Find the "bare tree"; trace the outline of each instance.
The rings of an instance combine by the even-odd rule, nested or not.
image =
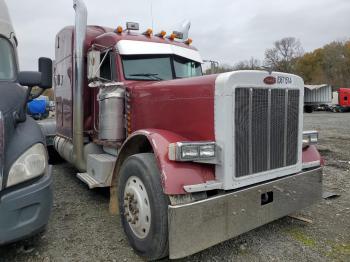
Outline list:
[[[275,42],[274,43],[274,47],[266,50],[265,53],[265,60],[264,62],[265,66],[277,71],[287,72],[292,73],[294,69],[295,60],[303,55],[303,50],[301,44],[299,40],[293,37],[287,37]]]
[[[227,64],[223,64],[221,65],[218,63],[217,63],[215,68],[211,67],[205,70],[204,74],[207,75],[213,74],[217,74],[227,72],[234,71],[233,67]]]
[[[241,61],[235,64],[233,67],[234,70],[257,70],[261,69],[260,62],[259,60],[253,57],[252,56],[249,60]]]
[[[256,70],[261,69],[260,61],[257,59],[253,57],[252,56],[248,62],[248,66],[250,70]]]

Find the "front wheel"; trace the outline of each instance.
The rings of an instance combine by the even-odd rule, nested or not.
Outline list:
[[[144,153],[131,156],[125,160],[120,170],[118,182],[118,193],[120,214],[123,227],[130,244],[134,249],[138,255],[142,256],[150,260],[154,260],[162,258],[168,255],[168,218],[167,213],[169,201],[167,197],[163,192],[160,180],[160,174],[154,154],[150,153]]]

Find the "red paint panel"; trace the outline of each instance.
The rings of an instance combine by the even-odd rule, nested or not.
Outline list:
[[[74,31],[74,27],[70,26],[64,28],[57,34],[56,39],[54,73],[54,88],[56,100],[56,115],[57,133],[68,138],[72,138],[73,120],[73,108],[72,106],[74,94],[74,81],[73,77],[74,73],[73,62]],[[84,130],[87,131],[93,129],[92,112],[94,98],[92,94],[92,90],[87,86],[87,79],[85,79],[84,94]],[[112,29],[95,26],[88,26],[85,44],[85,54],[92,44],[92,42],[97,36],[112,30]],[[86,74],[86,67],[85,69],[85,76]]]
[[[349,107],[350,105],[350,88],[339,88],[338,93],[339,105],[345,107]]]
[[[308,147],[304,149],[303,148],[302,155],[302,163],[307,163],[317,161],[322,161],[320,154],[317,149],[316,146],[312,145]]]
[[[166,130],[187,138],[190,141],[203,141],[208,140],[215,141],[214,126],[214,98],[215,82],[216,76],[205,76],[205,77],[148,83],[132,82],[128,84],[128,90],[130,94],[131,116],[131,124],[132,132],[142,129],[147,129],[152,128]]]

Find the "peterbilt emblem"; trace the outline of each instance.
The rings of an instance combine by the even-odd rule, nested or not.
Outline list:
[[[276,78],[272,76],[267,76],[269,77],[264,78],[264,80],[263,80],[265,84],[270,85],[276,84]]]

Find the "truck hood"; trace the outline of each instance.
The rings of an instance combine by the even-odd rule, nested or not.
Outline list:
[[[16,44],[16,41],[14,41],[15,32],[14,31],[8,9],[4,0],[0,0],[0,35],[2,35],[6,37],[6,38],[10,38],[11,36],[11,41],[15,44]],[[12,34],[12,38],[11,35],[11,33]]]
[[[130,82],[126,83],[128,92],[130,93],[130,99],[128,102],[130,106],[131,123],[131,131],[135,131],[147,128],[152,128],[168,130],[183,136],[194,141],[199,140],[212,140],[215,138],[214,131],[214,105],[215,83],[217,75],[206,76],[166,81],[148,82]]]
[[[12,134],[14,133],[15,125],[14,114],[17,110],[18,113],[22,108],[24,102],[26,98],[26,92],[24,88],[16,83],[6,82],[0,82],[0,90],[1,94],[0,99],[0,110],[4,119],[3,118],[4,128],[4,134],[3,141],[5,141],[2,146],[6,147],[7,143],[11,138]]]
[[[30,117],[26,117],[25,121],[20,123],[15,123],[14,114],[16,111],[23,115],[23,104],[26,98],[26,89],[18,84],[9,82],[0,82],[0,90],[1,94],[0,99],[0,110],[3,115],[3,120],[4,134],[2,137],[2,144],[2,162],[0,168],[2,179],[2,190],[6,184],[9,170],[12,165],[16,160],[21,155],[29,148],[36,143],[40,143],[45,144],[45,139],[38,124]],[[0,192],[1,190],[1,183],[0,185]]]
[[[5,116],[8,112],[12,112],[18,109],[23,106],[24,98],[25,100],[26,93],[25,89],[23,87],[16,83],[2,82],[0,80],[0,90],[1,94],[0,99],[0,110]]]

